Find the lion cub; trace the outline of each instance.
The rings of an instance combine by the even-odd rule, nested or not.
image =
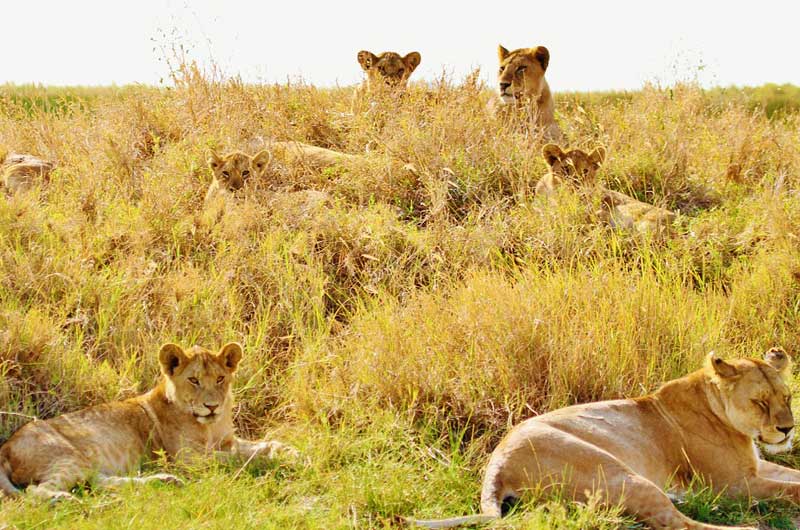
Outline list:
[[[9,153],[0,160],[0,185],[12,194],[28,190],[39,182],[46,183],[50,173],[54,167],[54,163],[26,154],[17,154]]]
[[[523,48],[510,51],[499,44],[498,49],[499,67],[498,78],[498,92],[488,103],[489,110],[493,113],[503,110],[521,111],[527,113],[534,124],[543,130],[544,136],[547,140],[559,141],[564,137],[555,120],[554,111],[554,100],[545,76],[550,60],[549,50],[542,45],[531,48]]]
[[[607,189],[596,184],[596,175],[605,158],[605,149],[599,146],[590,153],[577,149],[566,151],[554,144],[548,144],[543,147],[542,155],[550,168],[549,173],[540,179],[535,188],[536,195],[552,196],[556,188],[566,184],[576,189],[589,189],[600,196],[601,208],[596,214],[598,218],[615,228],[633,229],[641,233],[657,231],[672,224],[676,215],[671,211],[642,202],[622,193]]]
[[[357,61],[366,74],[366,79],[356,88],[351,106],[354,113],[362,106],[363,100],[375,91],[384,90],[397,91],[405,88],[412,73],[421,64],[421,54],[417,52],[412,52],[402,56],[395,52],[384,52],[378,55],[366,50],[362,50],[357,53]]]
[[[263,150],[251,156],[239,151],[234,151],[220,157],[213,149],[207,162],[213,173],[213,180],[208,189],[205,199],[206,206],[218,197],[226,197],[236,193],[247,185],[252,179],[262,177],[268,167],[271,160],[271,155],[269,151]]]
[[[535,487],[556,488],[570,498],[584,502],[593,494],[598,494],[601,502],[613,505],[620,503],[624,510],[655,529],[679,529],[710,530],[728,528],[697,522],[682,514],[671,502],[664,489],[668,485],[673,493],[681,493],[696,479],[702,479],[714,492],[747,496],[758,499],[786,496],[794,502],[800,502],[800,471],[759,459],[753,439],[772,444],[782,444],[793,436],[794,428],[790,390],[784,378],[788,358],[771,350],[763,359],[725,360],[711,353],[702,368],[684,377],[667,382],[654,393],[637,398],[580,404],[556,410],[525,420],[510,431],[493,451],[486,468],[481,495],[481,515],[429,521],[410,521],[432,529],[490,521],[501,517],[503,501]]]
[[[158,385],[148,393],[123,401],[99,405],[46,420],[35,420],[20,428],[0,449],[0,490],[11,496],[18,494],[17,486],[29,486],[27,490],[37,496],[50,499],[70,498],[69,488],[96,475],[99,486],[113,486],[128,483],[145,483],[154,480],[181,483],[178,478],[165,473],[145,477],[118,476],[136,470],[143,459],[152,459],[162,450],[170,459],[189,458],[199,455],[214,455],[224,459],[239,455],[245,459],[260,455],[272,457],[279,453],[296,454],[295,449],[275,441],[250,442],[236,437],[233,424],[233,408],[232,379],[242,355],[242,347],[237,343],[228,343],[217,354],[197,346],[185,350],[175,344],[165,344],[158,353],[162,376]]]

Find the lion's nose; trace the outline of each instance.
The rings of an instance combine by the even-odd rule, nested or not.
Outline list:
[[[507,88],[511,86],[511,83],[506,83],[502,82],[499,84],[501,93],[503,93],[505,92]]]
[[[214,413],[215,409],[218,408],[218,405],[214,405],[204,404],[205,407],[212,413]]]
[[[791,432],[794,427],[792,426],[788,427],[778,427],[777,429],[782,433],[785,435],[787,435]]]

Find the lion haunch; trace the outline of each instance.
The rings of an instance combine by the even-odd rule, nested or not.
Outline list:
[[[777,355],[771,350],[763,359],[724,360],[712,353],[703,368],[682,378],[667,382],[653,394],[638,398],[582,404],[560,409],[526,420],[512,429],[493,451],[485,472],[481,496],[481,515],[429,521],[411,521],[421,526],[440,528],[486,521],[500,517],[502,502],[534,487],[558,488],[569,498],[585,502],[588,495],[597,494],[602,502],[612,505],[619,503],[629,513],[656,529],[688,529],[707,530],[724,528],[691,520],[676,509],[664,489],[669,485],[671,493],[680,495],[694,478],[700,478],[715,491],[761,499],[785,495],[796,502],[800,501],[800,471],[763,461],[754,446],[754,440],[779,445],[792,438],[794,427],[790,390],[783,378],[788,360],[786,355]]]

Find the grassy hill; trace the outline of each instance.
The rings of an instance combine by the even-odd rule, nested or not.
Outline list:
[[[578,197],[554,206],[532,194],[545,170],[539,137],[486,115],[487,88],[474,78],[413,88],[405,99],[380,101],[368,114],[349,115],[352,88],[320,89],[305,85],[249,86],[236,81],[212,82],[186,67],[173,87],[69,88],[0,86],[0,151],[33,153],[58,163],[48,185],[31,193],[0,199],[0,440],[28,421],[145,391],[157,380],[157,348],[167,340],[216,348],[231,339],[246,346],[236,386],[238,429],[248,437],[270,436],[291,442],[307,456],[305,464],[264,465],[245,470],[210,465],[176,470],[191,481],[187,487],[153,486],[109,492],[81,492],[82,502],[51,507],[28,500],[1,503],[0,523],[15,528],[376,528],[396,526],[399,516],[438,517],[477,511],[482,464],[510,425],[534,414],[577,402],[640,395],[699,366],[712,348],[729,356],[753,356],[776,344],[798,355],[800,306],[800,93],[792,86],[705,90],[693,86],[647,87],[638,92],[557,95],[558,122],[574,146],[609,150],[600,176],[607,186],[679,212],[673,236],[648,238],[591,223]],[[270,139],[294,139],[367,157],[320,173],[295,165],[277,171],[222,216],[208,218],[202,200],[211,177],[205,161],[211,148],[252,150]],[[530,496],[503,528],[640,528],[617,511]],[[716,498],[700,486],[680,508],[702,520],[790,528],[799,511],[780,501],[761,503]],[[331,200],[311,209],[298,206],[297,191],[324,190]],[[397,161],[414,163],[418,175],[398,170]],[[799,454],[782,458],[800,467]]]

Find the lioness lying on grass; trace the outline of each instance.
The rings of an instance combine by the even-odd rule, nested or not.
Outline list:
[[[9,153],[0,157],[0,186],[6,189],[8,193],[12,194],[28,190],[37,184],[41,184],[46,183],[50,173],[54,167],[53,163],[30,155],[24,154]]]
[[[236,437],[233,426],[231,381],[242,356],[242,347],[237,343],[228,343],[216,354],[197,346],[185,351],[177,344],[165,344],[158,353],[162,376],[160,383],[146,394],[120,402],[114,402],[92,407],[46,420],[35,420],[20,428],[0,449],[0,490],[11,497],[18,494],[17,486],[28,486],[28,491],[37,496],[49,499],[73,498],[67,490],[95,476],[99,486],[111,486],[128,483],[145,483],[153,480],[180,483],[177,477],[166,474],[138,477],[119,476],[136,470],[143,459],[153,458],[162,450],[170,459],[191,458],[201,455],[213,455],[226,459],[236,455],[246,459],[259,455],[273,457],[281,453],[296,455],[296,450],[277,441],[250,442]]]
[[[548,144],[543,147],[542,154],[550,169],[547,175],[541,178],[535,189],[537,195],[551,196],[558,187],[568,185],[576,189],[583,189],[599,199],[601,208],[596,214],[598,218],[615,228],[633,229],[641,233],[655,232],[672,224],[676,215],[669,210],[645,203],[624,194],[596,185],[596,174],[605,159],[605,148],[599,147],[589,153],[576,149],[566,151],[554,144]]]
[[[793,502],[800,503],[800,471],[767,462],[759,457],[754,440],[780,445],[791,439],[794,429],[790,391],[783,377],[787,374],[789,359],[781,349],[773,349],[762,359],[724,360],[712,353],[703,368],[684,377],[666,383],[655,393],[638,398],[575,405],[526,420],[511,430],[492,453],[485,474],[481,496],[481,515],[439,520],[410,522],[430,528],[442,528],[490,521],[500,517],[503,500],[517,497],[526,490],[538,487],[560,489],[569,497],[584,501],[595,492],[607,504],[620,503],[626,511],[656,529],[684,529],[707,530],[726,528],[697,522],[683,515],[672,503],[663,488],[669,486],[671,493],[680,494],[694,478],[700,478],[716,492],[737,495],[749,495],[757,499],[787,495]]]

